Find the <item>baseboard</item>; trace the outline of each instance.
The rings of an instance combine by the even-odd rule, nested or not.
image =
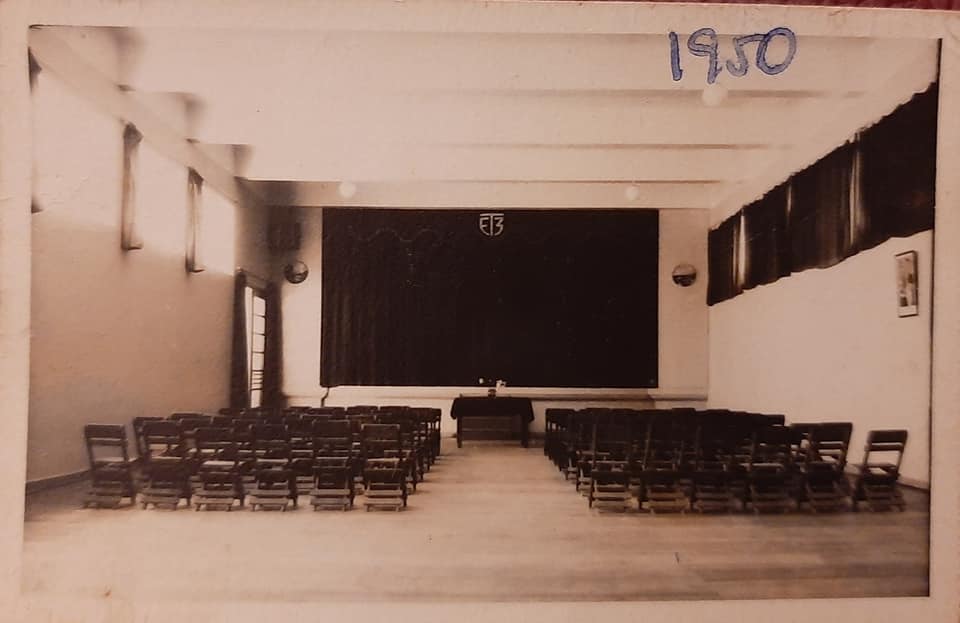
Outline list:
[[[88,476],[89,470],[84,470],[70,473],[26,482],[25,489],[26,496],[28,495],[55,488],[64,486],[85,480]]]

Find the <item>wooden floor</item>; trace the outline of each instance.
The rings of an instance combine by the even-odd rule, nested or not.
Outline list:
[[[466,442],[461,450],[451,443],[403,512],[363,512],[362,505],[350,512],[313,512],[306,503],[294,512],[232,512],[80,509],[81,485],[31,495],[26,505],[23,591],[33,599],[115,597],[158,600],[329,602],[364,601],[523,601],[692,600],[883,596],[922,596],[928,593],[928,496],[907,490],[908,511],[901,513],[846,513],[835,515],[724,516],[621,514],[593,512],[537,448]]]

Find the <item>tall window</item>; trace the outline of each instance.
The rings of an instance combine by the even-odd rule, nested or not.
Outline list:
[[[245,304],[247,336],[246,342],[248,346],[247,355],[248,385],[248,403],[251,408],[261,407],[263,400],[264,376],[266,341],[266,300],[263,293],[248,286],[245,289]]]

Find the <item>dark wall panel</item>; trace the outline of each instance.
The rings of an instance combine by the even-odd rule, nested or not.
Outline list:
[[[502,234],[490,237],[479,229],[480,210],[330,209],[323,210],[323,297],[321,382],[325,385],[476,386],[479,377],[504,379],[511,386],[562,387],[656,387],[658,361],[658,213],[645,210],[506,210]]]

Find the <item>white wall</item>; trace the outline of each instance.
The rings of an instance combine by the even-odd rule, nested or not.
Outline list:
[[[785,414],[789,422],[850,421],[854,424],[850,461],[859,462],[868,430],[900,427],[910,431],[902,472],[905,482],[929,484],[929,443],[930,421],[932,232],[924,232],[905,239],[892,239],[826,270],[808,270],[755,289],[710,308],[710,406]],[[899,319],[896,308],[894,254],[910,250],[918,251],[919,316]]]
[[[42,211],[32,216],[33,256],[31,371],[27,479],[33,480],[66,474],[87,468],[81,427],[88,422],[129,424],[133,416],[166,415],[175,410],[215,410],[228,402],[234,272],[238,242],[247,255],[256,251],[248,232],[237,233],[237,223],[255,221],[257,216],[243,213],[208,185],[204,185],[201,242],[205,272],[189,275],[185,270],[187,176],[185,167],[163,157],[150,146],[149,137],[141,143],[137,184],[137,212],[144,249],[122,252],[119,233],[122,159],[122,122],[101,113],[61,85],[55,77],[41,71],[33,97],[36,174],[33,194]],[[267,262],[245,255],[246,262],[265,271]]]
[[[517,395],[539,396],[534,405],[536,419],[532,425],[532,431],[543,431],[545,408],[562,406],[573,408],[604,405],[615,399],[620,406],[653,406],[655,400],[669,406],[696,404],[706,394],[708,373],[706,283],[706,238],[708,215],[707,210],[665,210],[660,213],[659,295],[660,299],[660,387],[650,391],[596,391],[574,395],[564,389],[528,391],[518,388],[510,389]],[[319,381],[320,343],[322,209],[302,208],[291,211],[304,229],[301,250],[275,257],[274,274],[277,278],[284,263],[296,259],[304,260],[311,272],[306,282],[294,285],[284,282],[282,288],[283,344],[283,390],[291,404],[318,404],[325,391]],[[449,409],[453,398],[463,392],[484,392],[478,388],[404,388],[343,387],[331,389],[326,405],[372,404],[404,404],[442,408],[444,431],[454,431],[455,423],[449,419]],[[671,270],[679,263],[690,263],[699,269],[701,275],[693,286],[684,289],[672,283]]]

